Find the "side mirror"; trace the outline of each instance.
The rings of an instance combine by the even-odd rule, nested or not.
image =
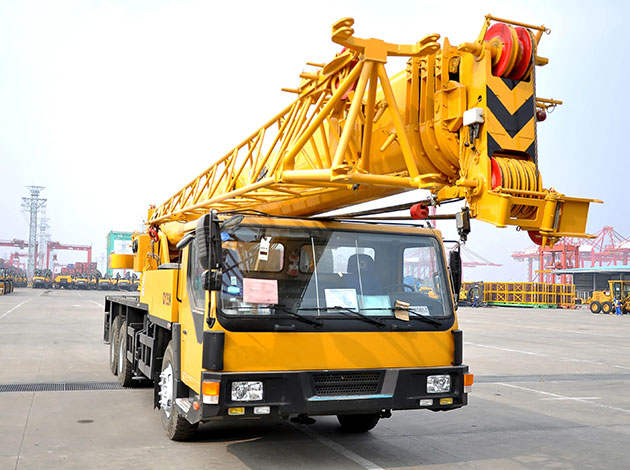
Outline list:
[[[458,244],[456,248],[449,252],[449,269],[451,276],[452,283],[454,292],[453,292],[456,302],[458,301],[459,294],[462,284],[462,263],[461,256],[460,247]]]
[[[202,274],[202,284],[206,290],[219,290],[221,286],[222,272],[221,273],[222,255],[222,249],[219,220],[216,215],[216,211],[211,210],[209,214],[206,214],[199,219],[195,231],[195,241],[197,245],[199,262],[204,270]]]
[[[204,215],[198,220],[195,231],[195,238],[197,243],[199,262],[204,270],[210,270],[219,269],[221,262],[221,254],[222,248],[221,244],[219,220],[216,215],[216,211],[213,210],[209,213]]]

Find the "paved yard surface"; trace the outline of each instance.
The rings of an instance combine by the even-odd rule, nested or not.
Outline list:
[[[398,412],[365,435],[341,434],[335,418],[319,418],[313,426],[298,426],[283,422],[214,423],[201,427],[196,441],[178,444],[167,439],[161,427],[159,413],[152,409],[152,389],[119,390],[108,368],[108,346],[102,343],[103,292],[18,289],[0,301],[0,469],[214,469],[468,469],[629,469],[630,461],[630,314],[620,317],[591,314],[588,310],[547,310],[508,308],[459,308],[460,326],[465,332],[465,360],[477,377],[468,408],[446,413]]]

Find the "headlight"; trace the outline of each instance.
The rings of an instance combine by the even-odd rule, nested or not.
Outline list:
[[[427,377],[427,393],[442,393],[449,392],[451,387],[451,380],[450,375],[433,375]]]
[[[231,397],[233,401],[257,401],[263,399],[263,385],[261,381],[240,381],[236,382],[232,382]]]

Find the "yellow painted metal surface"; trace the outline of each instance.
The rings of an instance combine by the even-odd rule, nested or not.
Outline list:
[[[121,254],[109,253],[109,267],[112,269],[131,269],[134,267],[133,264],[134,259],[133,255],[125,254]]]
[[[182,302],[179,317],[182,332],[181,339],[181,361],[182,371],[181,375],[182,381],[194,391],[199,393],[201,385],[202,343],[197,336],[194,315],[198,316],[204,330],[208,328],[205,318],[207,318],[207,310],[195,311],[192,307],[188,293],[187,279],[180,279],[179,297]],[[182,262],[182,266],[188,266],[188,260],[189,250],[185,250]],[[209,305],[209,294],[207,291],[205,305]]]
[[[159,263],[158,263],[156,250],[149,234],[147,233],[140,234],[134,234],[132,238],[137,247],[137,250],[134,255],[133,262],[133,270],[139,272],[152,269],[156,269]]]
[[[140,302],[147,304],[151,315],[169,322],[178,322],[179,306],[176,297],[176,293],[177,279],[179,270],[175,269],[159,269],[145,272],[142,278],[140,293]]]
[[[226,339],[224,370],[228,372],[245,371],[265,371],[390,368],[450,366],[453,359],[453,336],[449,330],[445,332],[409,332],[319,333],[229,333]]]

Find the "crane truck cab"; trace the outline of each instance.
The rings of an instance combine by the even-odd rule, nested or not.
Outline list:
[[[229,419],[275,417],[300,419],[320,415],[337,415],[341,426],[352,431],[368,431],[393,410],[425,409],[442,412],[465,406],[472,378],[462,360],[462,332],[458,329],[453,292],[457,292],[448,270],[440,232],[411,225],[387,225],[285,218],[240,216],[237,224],[206,215],[180,243],[179,258],[144,274],[139,295],[107,296],[104,338],[110,341],[110,366],[125,387],[145,377],[153,380],[156,392],[155,406],[159,408],[170,438],[185,439],[200,422]]]

